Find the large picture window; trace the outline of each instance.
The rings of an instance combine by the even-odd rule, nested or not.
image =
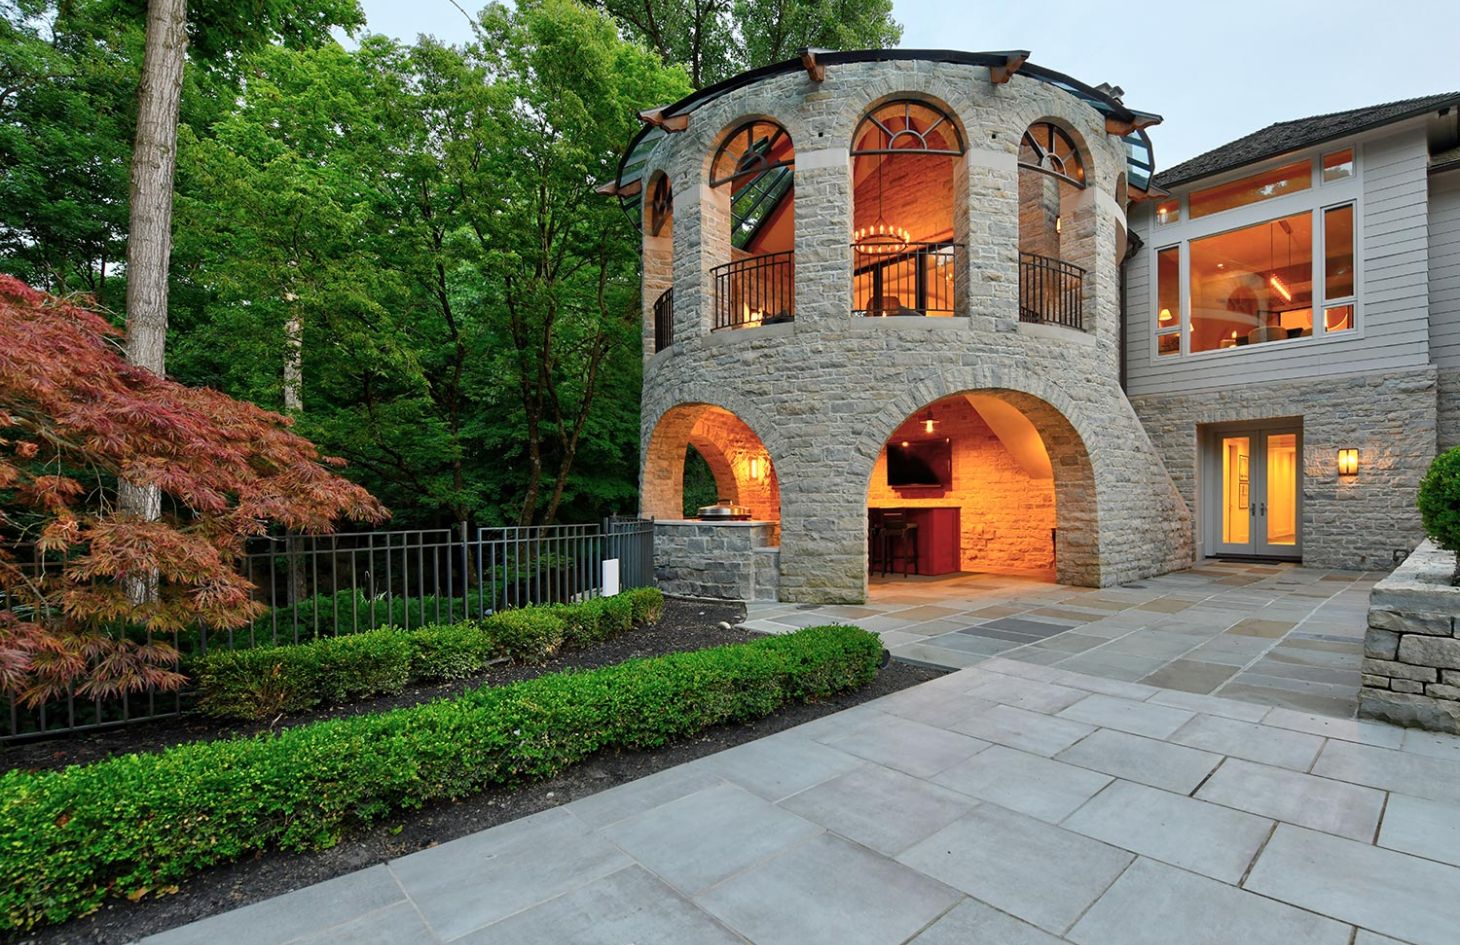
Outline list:
[[[1185,197],[1187,220],[1180,219],[1181,196],[1174,196],[1153,214],[1154,231],[1168,242],[1153,247],[1152,324],[1154,358],[1165,359],[1352,332],[1358,329],[1358,271],[1356,247],[1359,187],[1355,172],[1355,149],[1347,148],[1257,172],[1238,180],[1194,191]],[[1272,200],[1271,212],[1263,219],[1264,203]]]

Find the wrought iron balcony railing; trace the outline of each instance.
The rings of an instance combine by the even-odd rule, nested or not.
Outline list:
[[[662,292],[653,305],[655,352],[662,351],[669,347],[673,342],[673,287]]]
[[[714,307],[713,330],[732,329],[791,321],[794,317],[794,252],[782,252],[739,259],[711,269],[714,287]]]
[[[909,243],[905,248],[893,253],[866,255],[853,247],[853,315],[875,317],[905,315],[932,315],[949,316],[954,314],[954,279],[957,260],[961,258],[961,244],[943,242],[939,243]]]
[[[1083,283],[1084,269],[1069,262],[1022,251],[1019,255],[1019,320],[1026,322],[1052,324],[1083,330]]]

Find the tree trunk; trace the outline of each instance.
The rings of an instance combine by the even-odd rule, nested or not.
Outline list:
[[[164,374],[173,191],[180,98],[187,43],[186,24],[186,0],[149,0],[143,68],[138,91],[138,115],[131,169],[130,206],[126,275],[127,357],[133,363],[146,368],[160,376]],[[123,510],[152,521],[161,515],[161,495],[156,486],[137,486],[123,482],[119,488],[119,503]],[[157,575],[136,581],[130,592],[136,601],[156,597]]]

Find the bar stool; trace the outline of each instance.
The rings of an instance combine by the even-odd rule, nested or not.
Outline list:
[[[881,573],[884,577],[901,561],[903,577],[908,576],[910,564],[912,573],[918,573],[917,524],[909,521],[904,510],[884,510],[879,530],[880,534],[879,556],[882,568]]]

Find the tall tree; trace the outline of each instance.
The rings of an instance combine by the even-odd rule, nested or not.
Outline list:
[[[189,21],[187,0],[147,0],[145,41],[131,169],[130,213],[127,248],[127,353],[130,361],[163,376],[165,368],[173,192],[180,100],[190,35],[197,36],[197,52],[205,62],[221,66],[277,39],[320,43],[333,25],[353,28],[363,20],[356,0],[312,0],[300,4],[289,0],[271,0],[241,5],[224,0],[198,0],[193,20]],[[118,497],[124,509],[150,520],[159,515],[160,490],[124,484]]]
[[[801,47],[840,49],[880,48],[897,44],[903,29],[892,17],[892,0],[589,0],[594,5],[610,13],[630,35],[645,43],[667,62],[685,65],[695,89],[705,87],[745,70],[789,58]]]

